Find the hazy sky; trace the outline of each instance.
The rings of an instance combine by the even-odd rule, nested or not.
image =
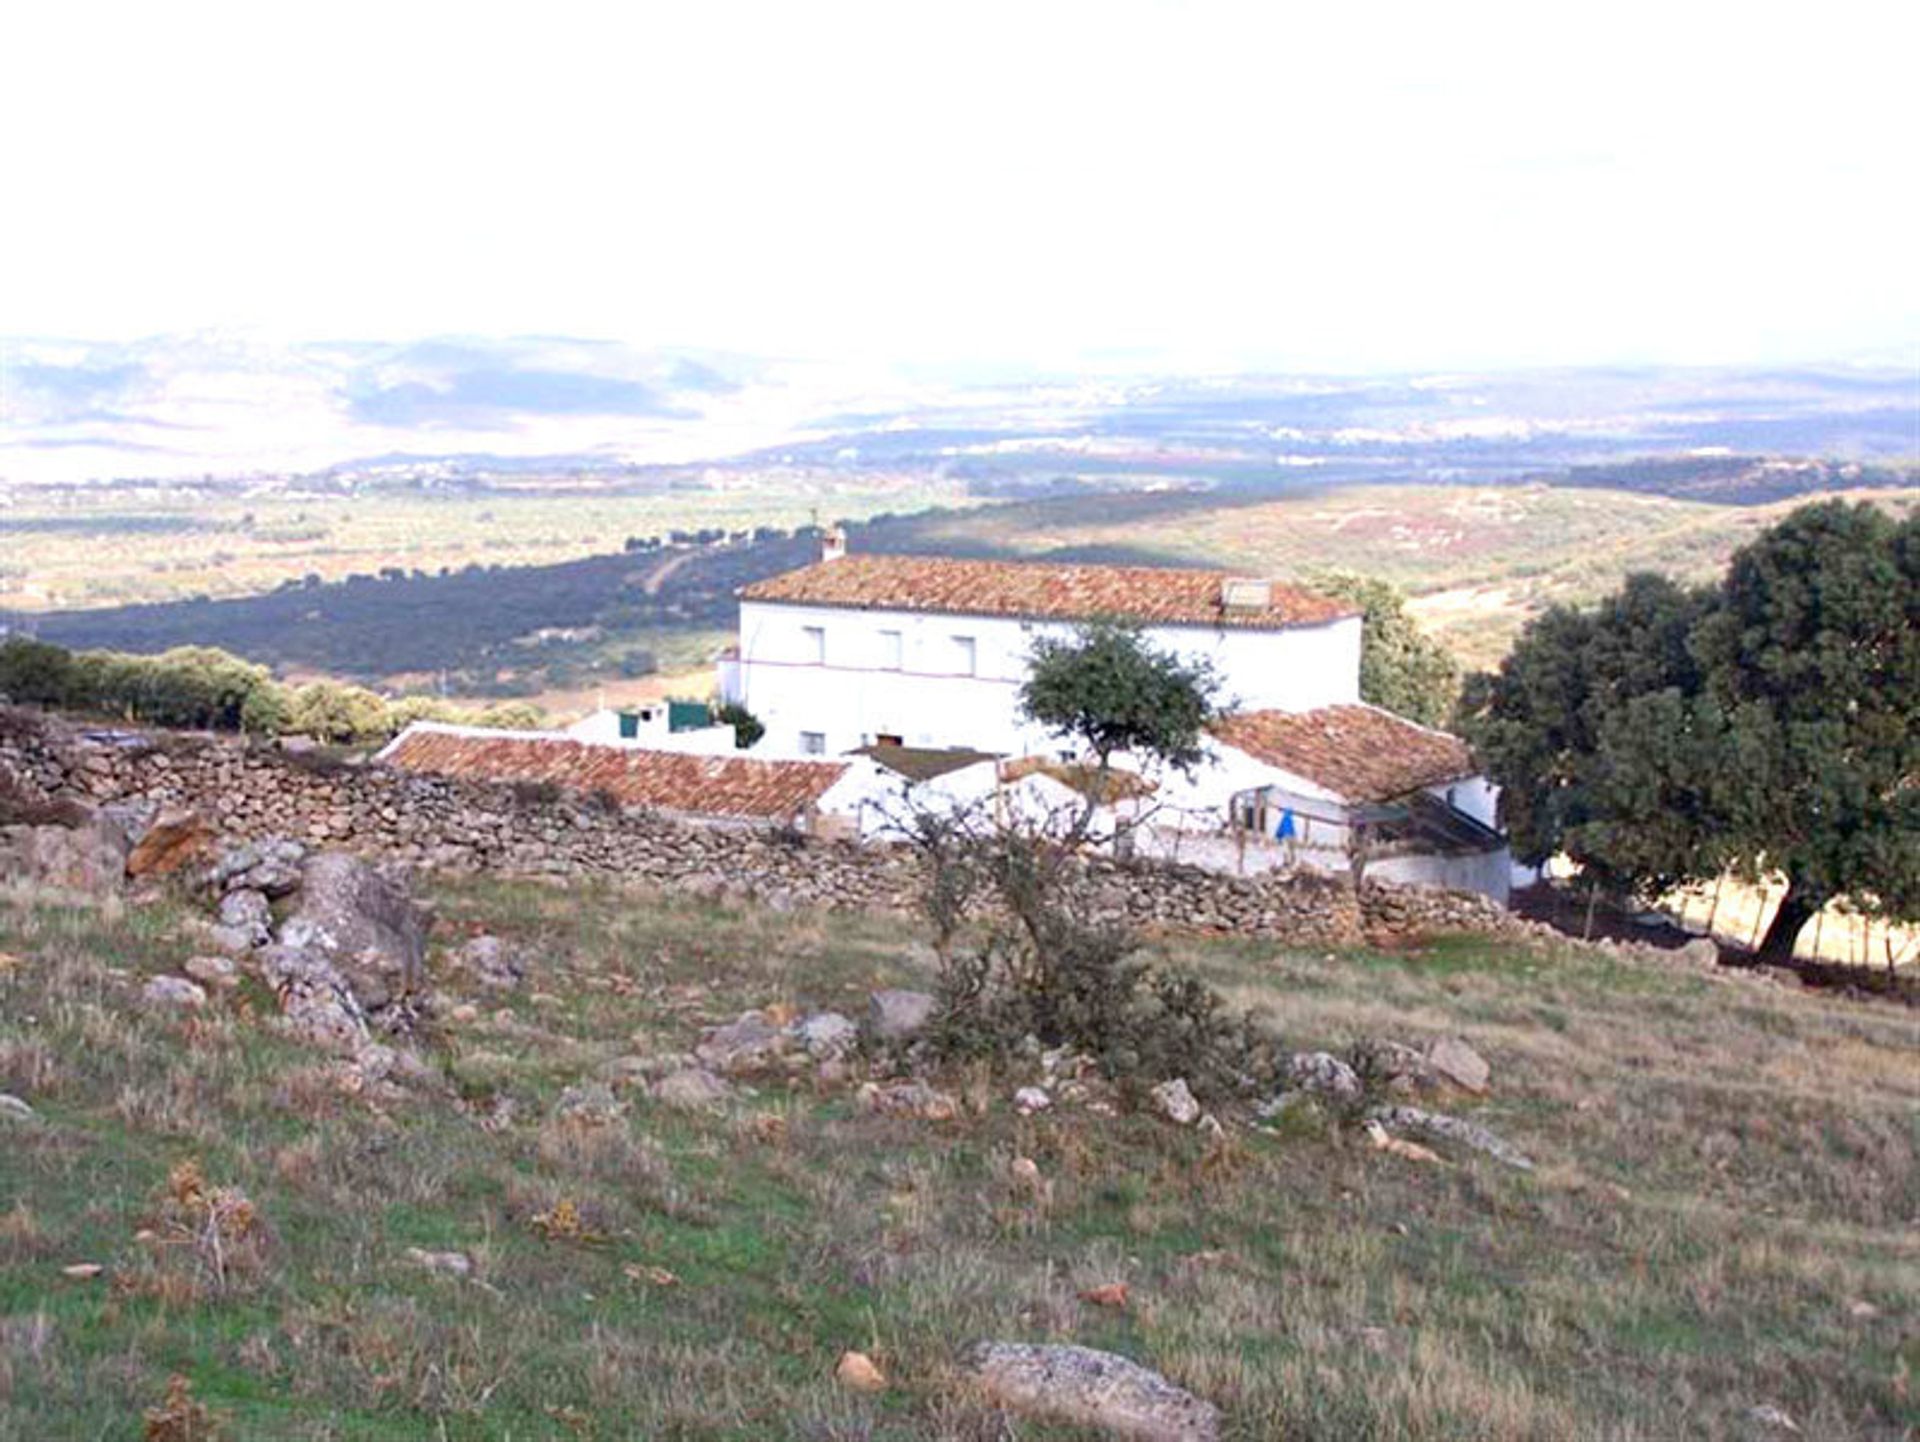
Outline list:
[[[1409,4],[837,3],[514,4],[6,3],[0,49],[0,333],[116,338],[208,326],[250,326],[300,338],[550,332],[833,357],[1376,368],[1657,360],[1725,362],[1920,356],[1919,6],[1908,3]]]

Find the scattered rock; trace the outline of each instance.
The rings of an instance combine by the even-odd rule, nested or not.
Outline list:
[[[1506,1165],[1522,1170],[1533,1170],[1533,1162],[1516,1148],[1483,1126],[1467,1120],[1407,1106],[1378,1108],[1370,1118],[1390,1132],[1409,1132],[1435,1140],[1455,1142],[1481,1152]]]
[[[1491,1074],[1489,1065],[1467,1042],[1457,1037],[1443,1037],[1434,1041],[1427,1050],[1425,1057],[1427,1067],[1440,1081],[1477,1095],[1483,1095],[1487,1092]]]
[[[958,1117],[959,1111],[958,1101],[950,1094],[938,1091],[920,1078],[878,1084],[869,1082],[861,1087],[855,1097],[856,1105],[862,1110],[888,1116],[931,1121],[947,1121]]]
[[[749,1010],[732,1022],[705,1030],[695,1048],[694,1055],[702,1065],[727,1074],[738,1074],[761,1069],[776,1062],[789,1045],[789,1036],[785,1028],[770,1021],[762,1010]]]
[[[1366,1132],[1375,1148],[1411,1161],[1439,1164],[1442,1160],[1437,1153],[1425,1146],[1392,1136],[1379,1121],[1370,1119],[1366,1124]]]
[[[1799,1433],[1801,1429],[1795,1420],[1781,1408],[1770,1404],[1760,1404],[1749,1409],[1748,1416],[1764,1426],[1795,1434]]]
[[[817,1061],[837,1060],[843,1058],[852,1050],[858,1039],[858,1027],[851,1019],[837,1012],[824,1012],[809,1016],[795,1024],[794,1034],[809,1056]]]
[[[732,1096],[732,1089],[726,1081],[703,1068],[693,1067],[678,1069],[652,1083],[648,1090],[653,1100],[665,1106],[681,1110],[704,1110],[723,1106]]]
[[[149,1007],[171,1009],[199,1009],[207,1003],[207,993],[201,986],[184,978],[170,975],[159,975],[149,979],[142,991],[142,1001]]]
[[[1038,1165],[1032,1158],[1021,1156],[1015,1158],[1009,1167],[1009,1176],[1017,1184],[1035,1192],[1041,1191],[1044,1187],[1044,1178]]]
[[[424,975],[426,919],[401,885],[357,857],[334,851],[309,857],[302,868],[299,893],[293,909],[279,929],[281,943],[320,951],[346,976],[362,1008],[372,1014],[420,988]]]
[[[301,865],[306,855],[306,847],[300,842],[282,837],[244,843],[224,849],[208,872],[207,884],[216,893],[245,889],[259,891],[272,900],[285,897],[299,888],[302,876]]]
[[[1363,1088],[1359,1076],[1350,1065],[1328,1052],[1295,1053],[1287,1060],[1285,1074],[1292,1087],[1341,1102],[1354,1102],[1361,1097]]]
[[[1114,1309],[1125,1310],[1129,1300],[1129,1284],[1122,1280],[1086,1289],[1079,1293],[1079,1298],[1089,1304]]]
[[[1719,946],[1711,938],[1697,937],[1680,946],[1675,954],[1682,962],[1697,967],[1719,967],[1721,958]]]
[[[244,929],[215,924],[208,927],[205,936],[206,943],[217,951],[230,956],[244,956],[253,950],[259,942],[251,932]]]
[[[901,1041],[909,1039],[925,1028],[936,1006],[936,999],[931,994],[909,990],[888,989],[876,991],[870,994],[868,1025],[873,1035],[881,1041]]]
[[[623,1117],[627,1109],[625,1104],[617,1100],[609,1087],[603,1083],[589,1082],[565,1088],[555,1106],[554,1116],[560,1120],[586,1126],[600,1126],[612,1124]]]
[[[98,1278],[104,1271],[103,1265],[95,1263],[77,1263],[61,1267],[62,1275],[75,1280],[90,1280]]]
[[[213,831],[201,816],[187,808],[169,807],[159,813],[127,856],[125,864],[126,874],[135,877],[158,876],[172,874],[198,862],[212,846]]]
[[[1217,1442],[1221,1418],[1216,1408],[1125,1357],[1078,1346],[990,1342],[976,1345],[966,1362],[987,1400],[1017,1414],[1101,1429],[1111,1436],[1141,1442]]]
[[[878,1394],[887,1388],[887,1379],[870,1357],[858,1351],[847,1351],[842,1354],[835,1368],[834,1377],[839,1384],[853,1391],[868,1394]]]
[[[1393,1040],[1376,1038],[1361,1042],[1356,1048],[1356,1069],[1386,1090],[1399,1095],[1432,1090],[1439,1085],[1439,1080],[1422,1052]]]
[[[238,968],[231,958],[224,956],[199,955],[189,958],[182,966],[182,970],[195,981],[204,985],[224,989],[237,986],[240,980]]]
[[[1020,1087],[1013,1095],[1014,1108],[1022,1115],[1030,1115],[1048,1109],[1052,1104],[1052,1098],[1043,1088],[1032,1086]]]
[[[1193,1125],[1201,1116],[1201,1108],[1183,1077],[1158,1084],[1151,1090],[1150,1099],[1156,1111],[1166,1119],[1178,1125]]]
[[[355,1056],[371,1042],[364,1010],[344,976],[323,954],[277,944],[260,952],[262,975],[275,992],[281,1006],[284,1025],[299,1039],[335,1051]]]
[[[29,1104],[20,1098],[9,1093],[0,1093],[0,1118],[25,1121],[34,1119],[37,1114]]]
[[[525,977],[524,968],[499,937],[488,934],[472,937],[452,954],[454,963],[471,977],[477,985],[487,990],[504,991],[515,989]]]
[[[474,1270],[473,1260],[468,1254],[458,1251],[439,1251],[408,1247],[405,1254],[408,1260],[434,1273],[459,1278],[470,1277]]]
[[[266,893],[250,888],[239,888],[227,893],[221,898],[218,909],[218,925],[243,933],[249,946],[263,945],[270,939],[272,924],[271,908]]]

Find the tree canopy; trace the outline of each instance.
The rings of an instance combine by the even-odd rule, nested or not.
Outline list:
[[[1788,956],[1803,925],[1831,900],[1900,920],[1920,916],[1920,516],[1898,521],[1870,505],[1835,501],[1801,508],[1737,553],[1720,585],[1688,590],[1659,577],[1639,574],[1592,612],[1556,607],[1530,624],[1499,671],[1470,679],[1456,720],[1502,788],[1502,810],[1520,859],[1537,863],[1561,851],[1616,890],[1650,893],[1731,871],[1748,878],[1783,876],[1788,888],[1760,949],[1766,956]]]
[[[1067,637],[1042,637],[1033,645],[1029,675],[1018,696],[1021,715],[1083,744],[1093,757],[1097,775],[1104,778],[1116,753],[1128,752],[1188,771],[1203,758],[1204,728],[1215,715],[1220,682],[1211,665],[1160,649],[1144,639],[1137,628],[1103,620],[1079,628]]]
[[[1360,606],[1363,618],[1362,645],[1359,685],[1361,699],[1422,724],[1444,726],[1459,694],[1460,674],[1456,660],[1442,644],[1423,633],[1407,610],[1405,594],[1386,580],[1345,572],[1330,572],[1312,577],[1313,589]]]

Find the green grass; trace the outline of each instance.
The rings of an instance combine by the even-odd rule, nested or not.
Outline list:
[[[246,987],[192,1022],[140,1012],[139,980],[191,954],[184,911],[17,896],[1,905],[0,1076],[41,1118],[0,1131],[0,1438],[133,1438],[176,1370],[237,1438],[1043,1439],[1076,1433],[1000,1426],[956,1381],[957,1353],[977,1337],[1077,1341],[1134,1355],[1221,1404],[1233,1439],[1751,1438],[1753,1406],[1778,1405],[1818,1438],[1911,1438],[1920,1309],[1920,1120],[1914,1013],[1610,959],[1456,938],[1406,952],[1297,953],[1240,940],[1175,947],[1239,1004],[1259,1004],[1298,1047],[1460,1032],[1494,1062],[1495,1093],[1472,1111],[1538,1159],[1528,1176],[1462,1158],[1429,1168],[1377,1153],[1324,1117],[1235,1131],[1223,1147],[1144,1117],[1010,1111],[1011,1078],[949,1077],[982,1111],[938,1126],[859,1115],[842,1085],[763,1080],[726,1115],[683,1116],[632,1094],[622,1123],[584,1130],[551,1119],[558,1092],[625,1054],[688,1050],[701,1025],[766,1002],[858,1011],[873,984],[922,980],[910,936],[893,920],[732,910],[597,889],[475,882],[440,887],[436,950],[483,926],[528,949],[527,987],[422,1042],[437,1080],[391,1101],[340,1092],[320,1058],[273,1031],[268,997]],[[164,1223],[168,1170],[187,1159],[258,1206],[266,1240],[218,1285],[194,1247],[137,1238]],[[893,1382],[877,1400],[838,1392],[828,1374],[847,1347],[872,1351]],[[405,1260],[408,1246],[470,1252],[477,1280],[439,1278]],[[579,1206],[588,1239],[548,1239],[532,1220],[564,1198]],[[1125,1313],[1082,1303],[1080,1291],[1119,1279],[1133,1290]],[[1036,1199],[1009,1178],[1015,1156],[1037,1160],[1051,1193]],[[508,1126],[480,1125],[498,1096],[517,1106]],[[79,1260],[108,1269],[92,1282],[60,1275]]]

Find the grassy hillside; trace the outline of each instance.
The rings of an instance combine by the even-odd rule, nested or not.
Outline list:
[[[1458,939],[1401,954],[1304,955],[1222,940],[1181,950],[1239,1002],[1264,1004],[1295,1046],[1460,1032],[1493,1062],[1494,1095],[1477,1113],[1540,1162],[1529,1175],[1458,1157],[1434,1166],[1378,1152],[1321,1120],[1232,1133],[1222,1145],[1153,1120],[1063,1109],[1022,1120],[985,1078],[952,1078],[984,1111],[942,1124],[858,1115],[842,1085],[765,1083],[722,1115],[669,1112],[630,1092],[625,1117],[595,1128],[555,1118],[558,1095],[626,1056],[687,1050],[702,1023],[775,1001],[858,1010],[873,984],[921,980],[897,923],[716,908],[591,890],[474,883],[440,891],[439,946],[482,925],[528,951],[527,987],[438,1026],[423,1047],[432,1075],[396,1100],[344,1089],[323,1060],[268,1029],[273,1002],[251,982],[191,1021],[147,1014],[135,1003],[142,978],[191,954],[180,911],[84,908],[19,895],[0,903],[0,1088],[30,1101],[39,1118],[0,1120],[0,1437],[134,1437],[176,1372],[237,1438],[973,1439],[1011,1436],[965,1397],[952,1367],[976,1338],[1078,1341],[1131,1354],[1222,1405],[1232,1439],[1742,1439],[1774,1435],[1754,1409],[1777,1407],[1811,1437],[1894,1441],[1920,1428],[1918,1029],[1912,1012],[1647,966]],[[192,1225],[194,1189],[239,1188],[255,1222],[224,1249]],[[870,1351],[893,1382],[877,1399],[838,1391],[828,1374],[843,1348]],[[407,1249],[469,1253],[472,1277],[438,1275]],[[1080,1292],[1126,1281],[1126,1308],[1093,1306]],[[1039,1193],[1011,1169],[1023,1155],[1039,1164]],[[1021,1424],[1023,1439],[1071,1436]]]

